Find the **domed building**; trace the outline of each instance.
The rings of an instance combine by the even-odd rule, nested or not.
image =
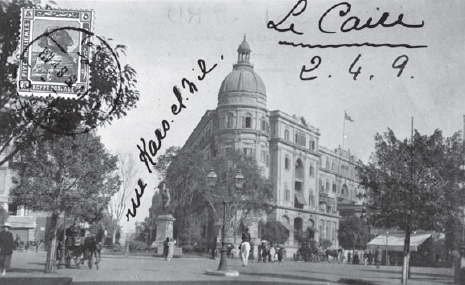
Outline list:
[[[301,237],[306,235],[316,241],[327,239],[332,243],[332,248],[338,248],[337,232],[340,218],[336,202],[341,199],[355,203],[361,190],[357,188],[355,172],[356,159],[349,152],[339,148],[333,151],[319,145],[320,131],[312,126],[301,116],[289,115],[279,110],[268,111],[267,106],[267,98],[265,85],[262,79],[255,71],[250,61],[252,51],[245,37],[237,49],[238,57],[231,72],[224,79],[219,89],[217,109],[206,112],[186,142],[183,148],[200,150],[206,154],[207,158],[214,157],[219,152],[229,149],[239,151],[246,155],[254,157],[263,170],[263,176],[273,184],[273,202],[276,207],[272,213],[254,217],[246,222],[256,247],[261,241],[261,226],[268,221],[279,221],[289,230],[290,236],[285,244],[287,258],[291,258],[301,245]],[[216,232],[207,234],[208,238],[221,235]],[[232,240],[232,232],[227,232],[227,239]],[[241,233],[237,233],[239,241]]]

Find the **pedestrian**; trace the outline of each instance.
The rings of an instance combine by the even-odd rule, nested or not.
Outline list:
[[[242,266],[246,266],[248,265],[248,261],[251,245],[250,247],[251,237],[249,232],[249,228],[246,228],[241,237],[242,238],[241,249]]]
[[[168,248],[167,261],[171,261],[172,257],[173,259],[174,249],[174,242],[172,238],[170,238],[168,244]]]
[[[377,246],[374,252],[374,257],[377,270],[378,269],[379,269],[381,261],[382,256],[381,252],[379,248],[379,246]]]
[[[266,263],[268,258],[269,252],[269,248],[268,243],[266,240],[265,243],[262,244],[262,259],[264,263]]]
[[[15,249],[19,249],[21,242],[21,240],[18,234],[16,234],[15,245]]]
[[[459,250],[459,255],[455,263],[455,284],[465,284],[465,246],[461,246]]]
[[[169,247],[168,242],[169,244],[169,237],[167,237],[163,243],[163,256],[165,259],[166,260],[167,260]]]
[[[276,244],[270,247],[270,261],[273,263],[277,261],[276,246]]]
[[[278,245],[276,249],[277,254],[278,258],[278,261],[279,263],[282,262],[283,258],[283,247],[279,245]]]
[[[11,264],[11,259],[13,251],[14,245],[14,240],[13,235],[10,231],[11,225],[7,223],[6,222],[3,226],[3,230],[0,234],[0,270],[3,277],[6,273],[6,269],[10,268]]]

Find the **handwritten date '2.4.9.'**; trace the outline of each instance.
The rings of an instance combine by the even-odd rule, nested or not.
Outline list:
[[[318,22],[318,31],[324,34],[332,34],[358,32],[359,34],[362,30],[398,27],[409,29],[416,29],[424,27],[424,21],[415,22],[404,20],[404,14],[400,13],[397,17],[393,17],[387,12],[383,12],[381,16],[377,17],[369,17],[361,18],[355,15],[351,14],[352,5],[347,2],[342,2],[332,6],[323,13]],[[403,43],[381,43],[363,42],[332,44],[325,45],[323,44],[307,43],[288,41],[278,41],[279,45],[312,49],[319,48],[350,48],[359,47],[382,48],[402,48],[409,49],[426,48],[428,45],[423,45]],[[267,24],[267,28],[282,33],[291,33],[299,37],[304,35],[302,27],[298,27],[292,22],[292,18],[301,17],[307,9],[307,0],[299,0],[285,17],[278,22],[270,21]],[[300,74],[300,80],[313,80],[319,77],[312,73],[324,62],[320,56],[316,55],[311,58],[310,64],[304,64],[301,69]],[[397,70],[397,77],[401,76],[409,60],[408,55],[402,54],[392,60],[392,68]],[[363,54],[359,54],[348,67],[348,71],[352,76],[355,81],[362,72],[361,58]],[[375,77],[371,74],[367,77],[371,80]],[[379,12],[379,7],[375,9]]]

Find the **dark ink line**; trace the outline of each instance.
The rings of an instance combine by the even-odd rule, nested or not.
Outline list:
[[[333,45],[319,45],[321,44],[314,45],[301,43],[297,43],[284,41],[278,41],[278,44],[282,45],[286,45],[295,47],[310,48],[331,48],[352,47],[364,47],[362,46],[371,47],[379,47],[400,48],[426,48],[429,46],[425,45],[420,45],[398,44],[388,44],[390,43],[379,44],[364,42],[366,43],[341,44]]]
[[[131,199],[132,205],[132,213],[130,209],[129,208],[126,215],[127,219],[128,222],[129,220],[129,216],[131,216],[134,218],[136,215],[136,210],[140,205],[140,198],[143,196],[145,188],[146,188],[147,184],[142,181],[142,179],[139,179],[138,182],[141,192],[139,193],[136,188],[134,190],[136,194],[137,204],[135,203],[134,198]]]

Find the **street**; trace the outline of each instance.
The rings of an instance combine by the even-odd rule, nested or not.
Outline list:
[[[145,256],[103,255],[99,270],[88,268],[86,263],[79,268],[75,267],[62,269],[58,269],[56,274],[43,274],[46,256],[45,252],[17,252],[13,253],[12,267],[5,276],[0,278],[0,285],[31,284],[93,284],[97,285],[110,284],[260,284],[359,284],[367,285],[374,284],[400,284],[401,272],[401,266],[382,266],[379,270],[372,266],[331,263],[308,263],[288,261],[280,263],[262,263],[250,262],[249,267],[242,267],[239,259],[228,260],[231,268],[240,271],[240,277],[224,277],[205,275],[206,270],[214,270],[218,267],[219,259],[213,260],[201,257],[190,257],[176,258],[171,261],[165,261],[164,259]],[[414,267],[408,284],[424,285],[431,284],[453,284],[453,270],[449,268],[428,268]]]

